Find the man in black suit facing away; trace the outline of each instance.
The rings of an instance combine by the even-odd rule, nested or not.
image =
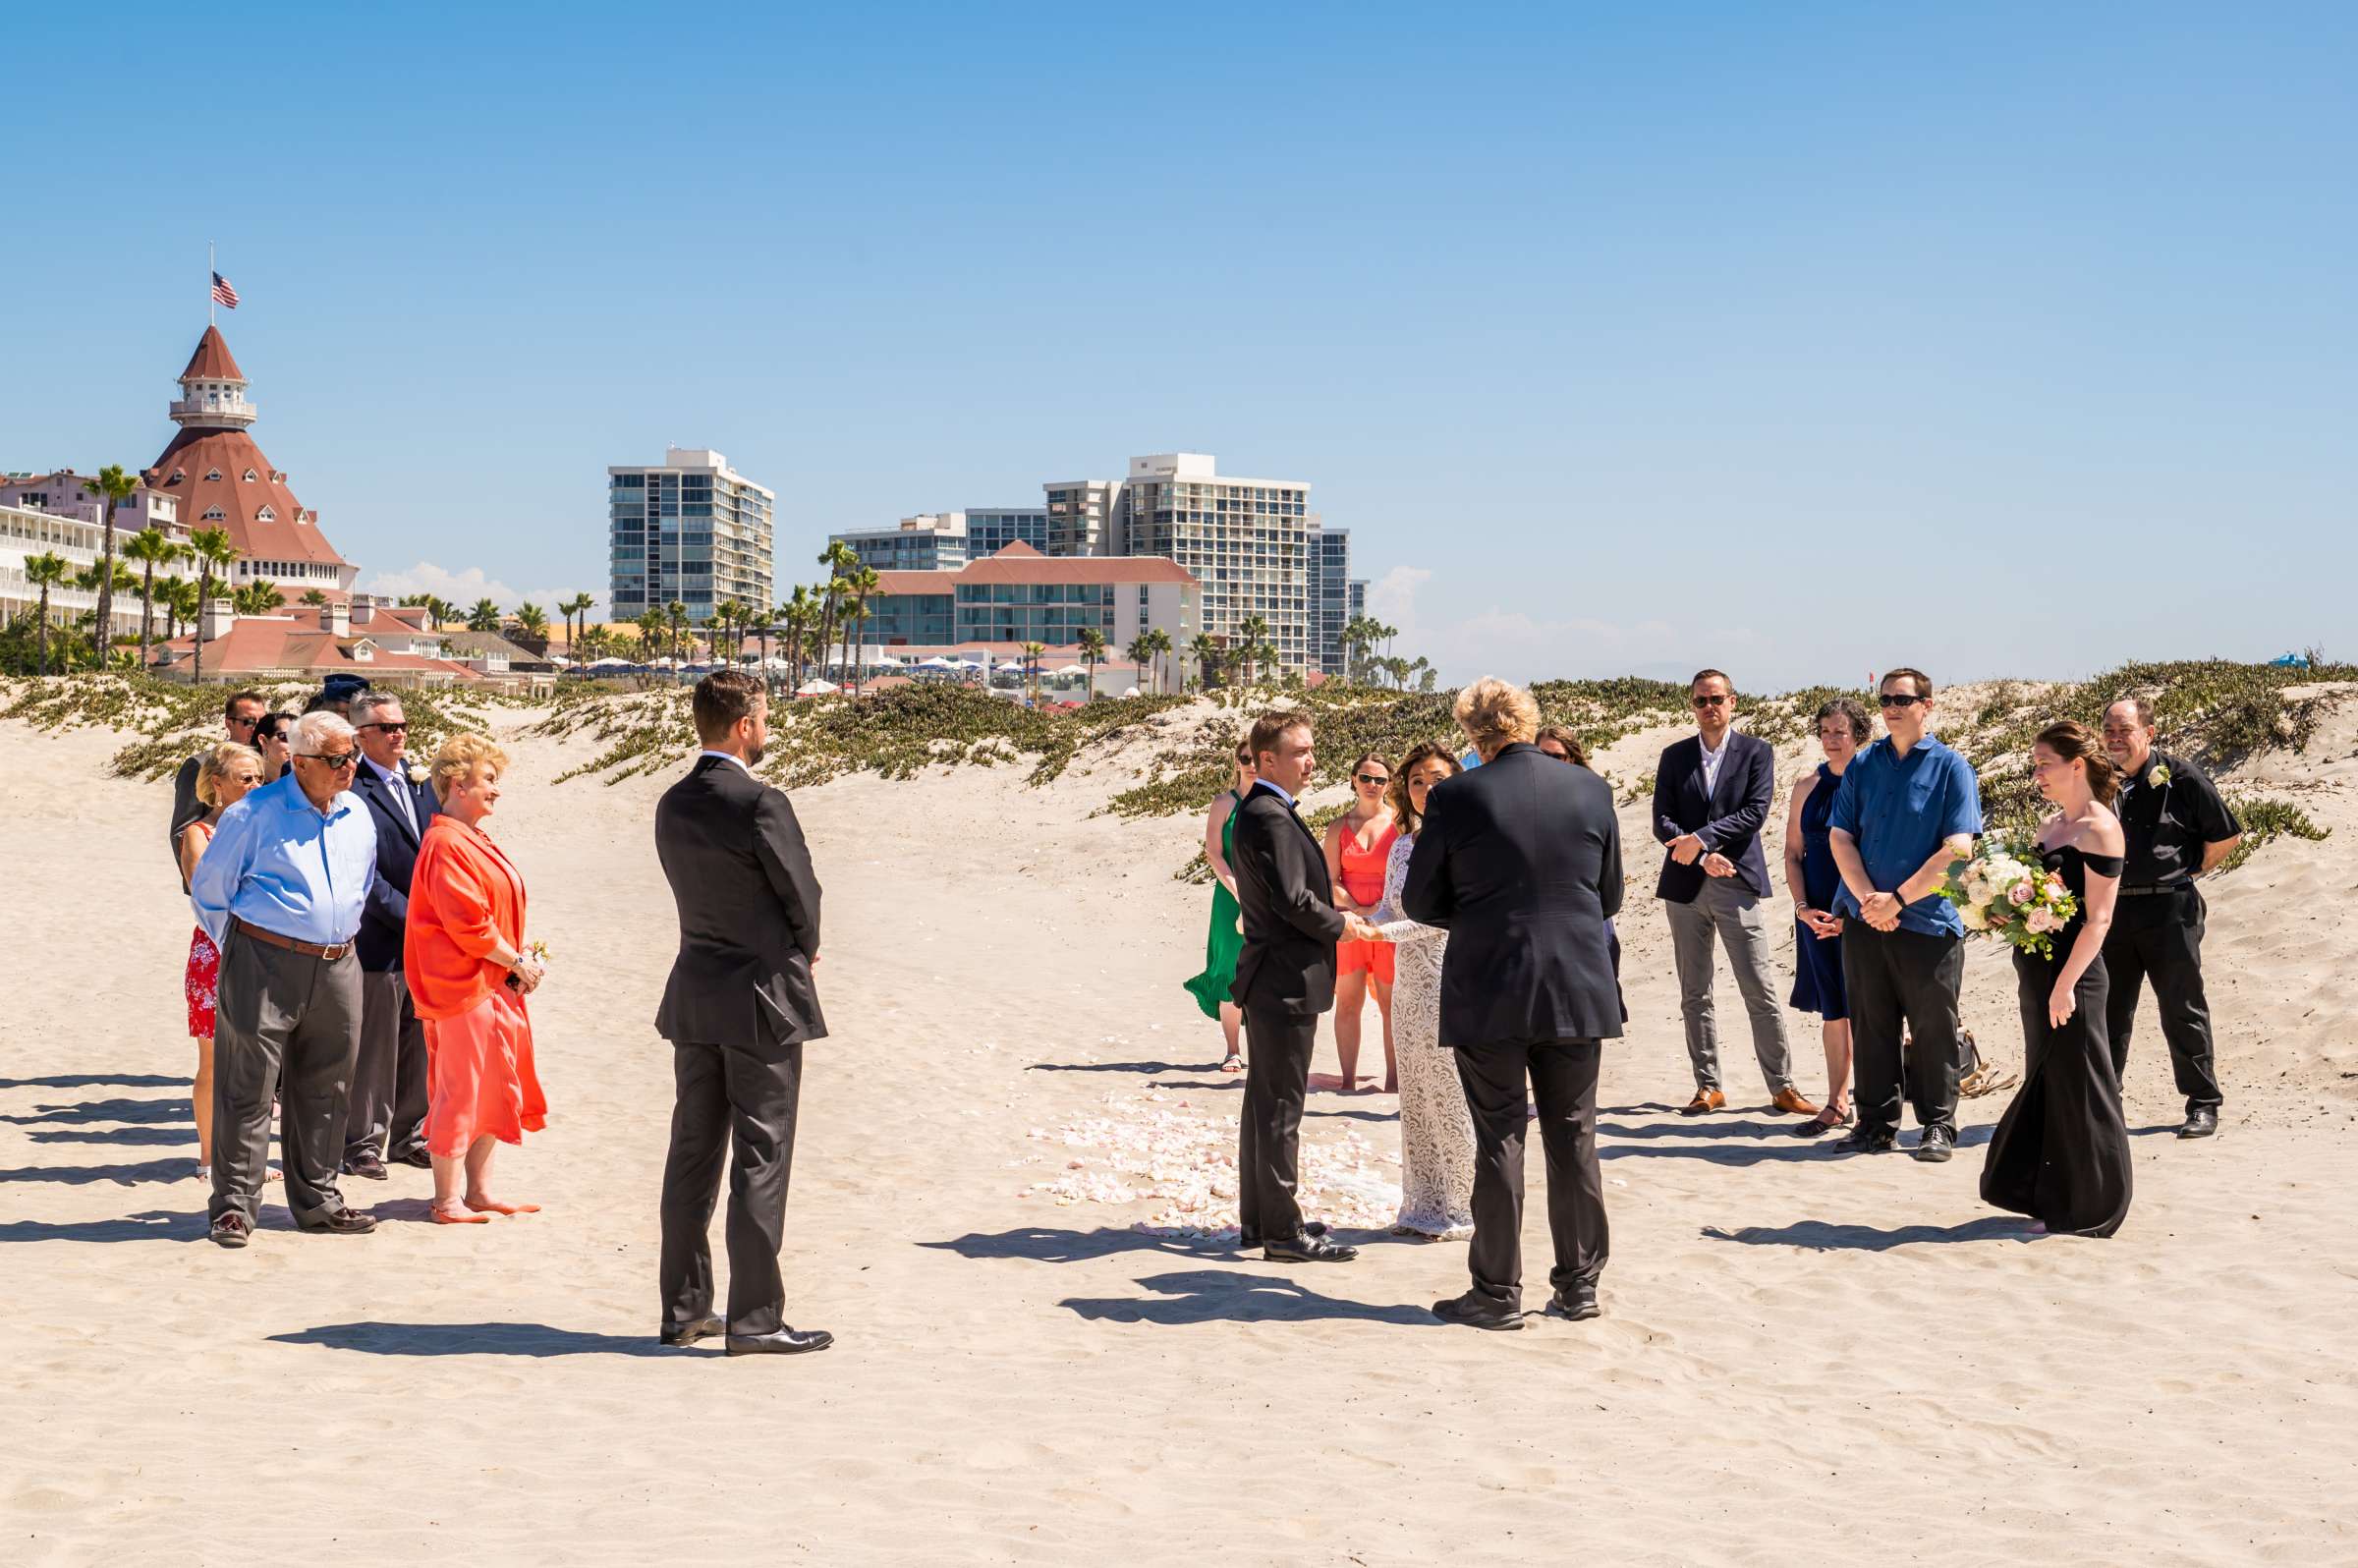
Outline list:
[[[1238,1155],[1241,1244],[1274,1261],[1347,1261],[1357,1250],[1327,1241],[1324,1224],[1304,1224],[1297,1202],[1299,1131],[1319,1015],[1332,1008],[1337,940],[1374,937],[1373,927],[1332,904],[1331,879],[1319,842],[1295,812],[1296,802],[1315,772],[1314,735],[1307,713],[1277,710],[1256,720],[1247,738],[1258,779],[1236,811],[1232,860],[1244,935],[1231,995],[1243,1011],[1251,1045]]]
[[[693,716],[702,749],[691,773],[663,794],[655,817],[656,848],[677,906],[682,940],[656,1018],[659,1033],[674,1043],[676,1099],[661,1204],[662,1344],[682,1347],[724,1332],[728,1355],[814,1352],[832,1343],[829,1332],[787,1327],[778,1262],[794,1144],[804,1041],[826,1036],[812,975],[819,955],[820,889],[788,797],[753,776],[766,744],[766,697],[758,679],[732,669],[705,676],[694,690]],[[708,1232],[725,1155],[734,1148],[725,1234],[731,1271],[726,1320],[712,1315],[713,1277]]]
[[[1488,677],[1459,694],[1453,712],[1484,763],[1432,788],[1400,897],[1407,918],[1450,931],[1441,979],[1440,1038],[1455,1053],[1477,1139],[1469,1292],[1433,1306],[1442,1320],[1492,1329],[1520,1329],[1526,1078],[1536,1104],[1546,1160],[1549,1222],[1555,1257],[1551,1310],[1574,1319],[1598,1316],[1597,1285],[1608,1252],[1608,1231],[1596,1149],[1596,1100],[1602,1039],[1622,1036],[1622,1012],[1604,926],[1620,906],[1624,881],[1611,787],[1588,768],[1563,765],[1533,746],[1540,710],[1528,692]]]

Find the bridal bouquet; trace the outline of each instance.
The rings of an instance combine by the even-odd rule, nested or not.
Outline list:
[[[1972,857],[1954,863],[1937,892],[1956,908],[1961,922],[1969,931],[1995,934],[2016,948],[2052,959],[2052,933],[2064,928],[2079,907],[2058,873],[2044,868],[2035,846],[2025,837],[1987,837]]]

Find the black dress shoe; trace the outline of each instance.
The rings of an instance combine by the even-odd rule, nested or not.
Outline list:
[[[421,1169],[431,1169],[431,1154],[425,1147],[420,1146],[390,1155],[391,1162]]]
[[[1923,1130],[1918,1146],[1912,1150],[1914,1158],[1923,1162],[1946,1162],[1952,1157],[1954,1150],[1954,1135],[1947,1129],[1937,1125]]]
[[[1253,1250],[1263,1246],[1263,1238],[1258,1230],[1240,1229],[1239,1250]],[[1328,1234],[1329,1227],[1325,1222],[1308,1221],[1302,1227],[1303,1235],[1310,1237],[1322,1237]]]
[[[1526,1325],[1522,1313],[1502,1307],[1491,1298],[1471,1290],[1460,1297],[1434,1303],[1432,1312],[1444,1322],[1493,1331],[1520,1330]]]
[[[343,1173],[377,1181],[387,1180],[389,1174],[383,1161],[374,1150],[368,1149],[346,1158],[341,1167]]]
[[[1596,1285],[1592,1282],[1559,1288],[1554,1292],[1549,1305],[1550,1314],[1572,1320],[1584,1320],[1599,1317],[1600,1314]]]
[[[299,1229],[310,1233],[345,1235],[359,1235],[372,1233],[378,1223],[373,1216],[346,1206],[326,1216],[300,1221]]]
[[[1870,1154],[1889,1151],[1895,1148],[1896,1138],[1892,1131],[1885,1129],[1874,1129],[1861,1125],[1832,1147],[1839,1152],[1859,1154]]]
[[[2190,1110],[2176,1134],[2180,1139],[2196,1139],[2216,1136],[2218,1129],[2218,1111],[2214,1108],[2204,1107]]]
[[[725,1333],[725,1324],[722,1318],[712,1316],[706,1316],[685,1323],[664,1323],[659,1330],[659,1342],[666,1347],[690,1347],[703,1339]]]
[[[800,1330],[782,1328],[774,1332],[757,1335],[726,1335],[724,1352],[731,1357],[756,1354],[799,1354],[823,1350],[832,1343],[832,1333],[822,1330]]]
[[[1263,1244],[1263,1260],[1287,1262],[1339,1262],[1351,1260],[1357,1257],[1356,1247],[1335,1244],[1319,1236],[1307,1234],[1290,1241],[1267,1240]]]

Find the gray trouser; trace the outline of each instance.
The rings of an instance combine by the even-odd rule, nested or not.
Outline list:
[[[1713,936],[1725,943],[1738,988],[1750,1017],[1756,1054],[1770,1092],[1792,1087],[1792,1076],[1782,1013],[1774,991],[1769,959],[1769,939],[1759,897],[1737,877],[1710,877],[1691,903],[1665,902],[1664,907],[1673,942],[1688,1049],[1698,1089],[1722,1090],[1718,1063],[1713,999]]]
[[[362,1023],[351,1084],[344,1144],[347,1158],[365,1151],[394,1159],[426,1147],[422,1127],[428,1096],[423,1032],[401,970],[361,974]]]
[[[299,1224],[331,1214],[346,1206],[336,1184],[344,1144],[349,1076],[360,1030],[360,970],[353,953],[331,962],[253,941],[233,927],[223,942],[214,1043],[214,1159],[208,1215],[215,1219],[233,1209],[255,1221],[266,1170],[273,1094],[282,1106],[280,1133],[288,1203]]]

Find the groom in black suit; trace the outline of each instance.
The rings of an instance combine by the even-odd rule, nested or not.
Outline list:
[[[1248,735],[1258,781],[1236,810],[1231,860],[1244,934],[1231,995],[1243,1011],[1251,1048],[1237,1160],[1242,1247],[1262,1247],[1265,1260],[1290,1262],[1350,1260],[1357,1249],[1328,1242],[1323,1224],[1304,1224],[1296,1199],[1300,1123],[1319,1014],[1332,1008],[1337,940],[1375,936],[1364,921],[1336,910],[1322,847],[1294,810],[1315,769],[1314,736],[1307,713],[1279,710],[1258,718]]]
[[[681,1347],[723,1332],[728,1355],[814,1352],[831,1344],[830,1333],[785,1326],[778,1258],[793,1151],[804,1041],[826,1036],[811,973],[819,956],[820,889],[788,797],[753,776],[766,743],[766,697],[758,679],[730,669],[705,676],[695,689],[692,714],[703,749],[691,773],[663,794],[654,819],[657,851],[678,909],[681,944],[658,1013],[657,1030],[674,1044],[676,1099],[661,1203],[661,1343]],[[712,1315],[713,1273],[707,1233],[725,1156],[734,1145],[725,1237],[731,1269],[726,1321]]]
[[[1526,1077],[1537,1108],[1547,1167],[1548,1215],[1555,1256],[1551,1309],[1572,1319],[1598,1316],[1597,1282],[1607,1258],[1608,1232],[1596,1150],[1596,1099],[1602,1039],[1621,1036],[1623,1015],[1604,925],[1620,907],[1624,879],[1611,788],[1594,771],[1555,760],[1532,746],[1540,711],[1530,695],[1500,680],[1484,679],[1460,694],[1453,711],[1485,764],[1443,781],[1432,790],[1400,897],[1407,918],[1450,931],[1441,978],[1439,1039],[1454,1051],[1477,1136],[1469,1291],[1432,1309],[1443,1320],[1487,1328],[1520,1329]]]

